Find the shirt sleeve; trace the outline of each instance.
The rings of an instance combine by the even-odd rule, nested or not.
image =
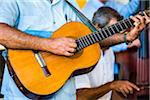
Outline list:
[[[127,48],[128,48],[126,43],[122,43],[111,47],[114,52],[119,52],[127,50]]]
[[[131,0],[128,4],[124,5],[120,12],[123,16],[123,13],[126,18],[129,17],[134,14],[137,10],[140,4],[140,0]],[[125,10],[125,8],[126,8],[126,9]],[[126,14],[126,15],[125,16],[125,14]]]
[[[15,24],[17,20],[19,13],[17,2],[16,0],[0,0],[0,23],[4,23],[10,25],[11,26],[15,26]]]
[[[86,74],[82,74],[84,75],[75,76],[75,83],[76,89],[85,88],[90,88],[91,87],[88,75]]]

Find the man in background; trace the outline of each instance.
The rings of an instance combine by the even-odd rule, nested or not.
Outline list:
[[[112,48],[104,48],[103,50],[103,54],[100,60],[93,70],[90,73],[79,76],[76,77],[76,81],[77,95],[79,100],[94,100],[99,98],[101,100],[110,100],[111,96],[111,92],[108,91],[114,90],[120,92],[121,92],[126,98],[127,94],[133,93],[133,89],[135,89],[139,92],[139,88],[132,83],[131,83],[127,81],[113,81],[113,72],[114,58],[112,58],[113,53],[111,49]],[[92,20],[93,24],[95,25],[97,29],[103,28],[105,26],[109,26],[116,23],[124,18],[115,10],[109,7],[100,7],[95,13]],[[121,35],[119,36],[118,34],[114,34],[119,37],[118,40],[124,40],[120,38],[124,38],[122,33],[118,33]],[[109,41],[112,42],[114,41]],[[104,95],[106,96],[103,96]]]

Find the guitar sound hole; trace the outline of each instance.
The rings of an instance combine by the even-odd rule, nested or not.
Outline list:
[[[75,55],[69,57],[72,58],[77,58],[81,56],[83,54],[84,50],[83,49],[77,52],[75,52]]]

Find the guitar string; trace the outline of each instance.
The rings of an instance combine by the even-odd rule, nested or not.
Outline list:
[[[116,34],[115,30],[116,28],[117,32],[121,32],[120,31],[128,28],[133,26],[132,22],[131,24],[131,19],[129,18],[130,19],[126,19],[119,22],[111,26],[107,27],[106,27],[102,29],[97,32],[93,32],[91,36],[91,34],[84,35],[86,36],[81,37],[77,40],[80,40],[77,42],[82,42],[82,40],[86,40],[84,42],[87,44],[83,44],[85,45],[79,48],[82,49],[96,42],[97,40],[98,39],[93,39],[96,34],[99,34],[97,36],[103,37],[101,38],[103,39],[107,37],[114,34],[115,32]],[[121,28],[120,29],[118,28],[120,25]],[[103,35],[101,34],[105,34],[106,36],[106,37]],[[112,30],[113,32],[113,33],[109,31]],[[107,30],[108,32],[106,32]],[[109,35],[108,34],[109,32]]]

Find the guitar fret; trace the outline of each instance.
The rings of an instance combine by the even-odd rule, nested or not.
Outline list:
[[[88,45],[88,43],[85,38],[85,36],[82,37],[85,44],[86,45]]]
[[[113,34],[111,33],[109,28],[107,26],[106,28],[109,34],[109,36]]]
[[[122,20],[121,24],[123,28],[123,30],[127,28],[126,27],[124,23],[124,20]]]
[[[89,38],[90,42],[91,45],[93,42],[90,37],[90,34],[88,34],[87,37]]]
[[[125,21],[127,20],[123,20],[123,24],[125,25],[125,28],[129,28],[126,23]]]
[[[87,40],[86,42],[85,36],[83,37],[82,38],[86,48],[87,44],[88,46]]]
[[[126,21],[126,25],[127,23],[128,28],[132,26],[131,25],[128,21],[127,19]]]
[[[83,41],[80,41],[81,47],[81,49],[85,47],[84,46],[82,42]]]
[[[80,42],[79,38],[76,42],[77,42],[78,48],[77,46],[77,51],[81,49],[82,47],[81,48],[82,44]]]
[[[115,29],[116,27],[117,33],[120,32],[115,23],[114,25]]]
[[[101,29],[99,32],[101,33],[99,33],[103,40],[105,37]]]
[[[114,34],[110,27],[108,27],[107,31],[109,32],[109,36]]]
[[[78,48],[77,46],[77,51],[81,50],[82,48],[80,45]]]
[[[83,49],[86,45],[82,38],[80,39],[82,44],[83,44]]]
[[[77,51],[81,50],[82,48],[80,45],[77,49]]]
[[[89,46],[90,44],[90,43],[88,39],[87,38],[89,37],[85,36],[85,38],[88,43]]]
[[[93,42],[92,45],[95,41],[96,42],[94,38],[93,39],[93,34],[90,34],[91,39],[92,37]]]
[[[110,28],[113,32],[114,35],[115,33],[114,29],[110,26]]]
[[[116,27],[120,30],[118,31],[122,30],[119,24],[120,23],[116,23]]]
[[[133,25],[130,20],[129,18],[128,21],[131,26],[133,26]]]
[[[106,27],[106,28],[105,32],[106,31],[108,35],[109,36],[113,35],[113,32],[111,32],[110,27]]]
[[[86,42],[86,46],[90,45],[89,44],[86,38],[86,36],[83,37],[85,42]]]
[[[86,45],[86,43],[84,41],[83,37],[80,38],[82,45],[83,43],[83,49]]]
[[[102,39],[100,35],[100,31],[98,31],[94,33],[97,35],[97,36],[99,40],[103,40]]]
[[[108,37],[108,35],[104,27],[102,30],[104,32],[104,36],[107,37]]]
[[[81,38],[79,39],[80,41],[82,49],[83,47],[84,49],[84,44]]]
[[[119,23],[118,23],[122,31],[124,29],[120,21]]]
[[[100,41],[99,40],[96,35],[95,32],[93,35],[96,41]]]

